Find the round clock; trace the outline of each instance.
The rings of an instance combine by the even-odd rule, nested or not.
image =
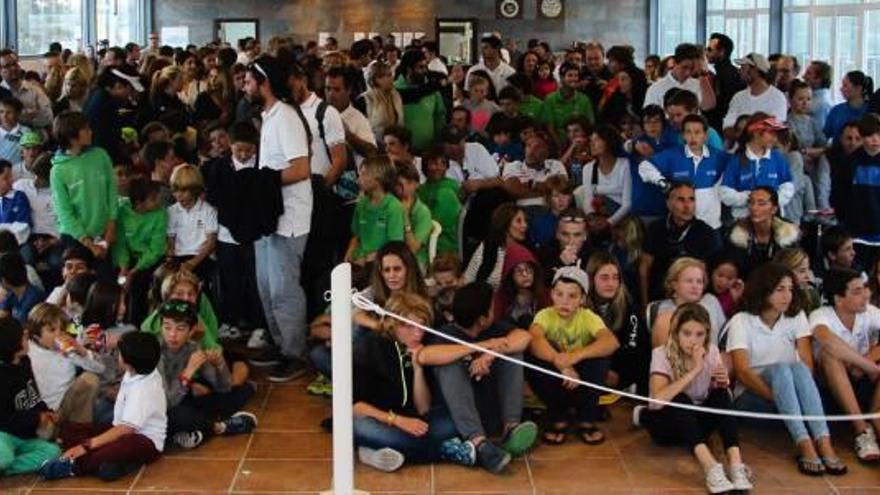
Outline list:
[[[554,18],[558,17],[562,13],[563,7],[562,0],[543,0],[540,7],[542,15],[548,18]]]
[[[516,18],[519,14],[521,9],[520,4],[518,0],[503,0],[499,6],[499,11],[503,17],[508,18]]]

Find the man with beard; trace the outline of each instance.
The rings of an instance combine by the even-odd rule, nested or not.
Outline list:
[[[706,116],[712,128],[719,132],[723,130],[722,125],[724,117],[728,110],[733,95],[745,88],[745,84],[740,76],[739,70],[731,63],[731,56],[734,49],[734,44],[731,38],[721,33],[713,33],[710,37],[706,51],[708,62],[714,65],[714,86],[716,97],[716,107],[710,111],[706,112]]]
[[[406,126],[412,133],[412,144],[415,151],[423,151],[433,143],[439,131],[444,125],[446,121],[446,108],[438,88],[428,82],[426,75],[427,71],[427,63],[422,50],[408,50],[401,58],[400,65],[397,72],[399,75],[394,84],[404,100],[404,121]]]

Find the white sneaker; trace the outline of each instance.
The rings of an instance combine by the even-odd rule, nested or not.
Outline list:
[[[405,458],[403,454],[396,450],[387,447],[378,450],[365,447],[358,447],[358,457],[361,462],[378,470],[385,472],[392,472],[397,470],[405,463]]]
[[[742,491],[748,491],[752,489],[753,485],[751,481],[752,473],[749,467],[742,463],[730,464],[730,478],[735,490]]]
[[[642,427],[641,420],[641,416],[643,412],[648,408],[644,405],[638,405],[633,408],[632,414],[632,422],[633,426],[638,427]]]
[[[258,328],[253,330],[246,346],[250,349],[262,349],[268,347],[268,343],[266,340],[265,335],[266,329]]]
[[[706,474],[706,484],[708,491],[712,494],[719,494],[735,490],[734,484],[727,478],[722,465],[720,464],[715,464]]]
[[[872,428],[868,427],[864,432],[855,437],[855,450],[859,460],[865,462],[872,462],[880,460],[880,447],[879,447]]]

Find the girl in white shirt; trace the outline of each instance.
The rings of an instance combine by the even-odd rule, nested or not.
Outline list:
[[[632,197],[631,166],[628,158],[619,156],[622,145],[622,139],[616,130],[609,126],[601,126],[590,136],[590,144],[592,155],[597,158],[583,167],[583,184],[584,195],[583,210],[589,216],[600,217],[592,222],[600,229],[616,224],[628,214],[631,208]],[[597,229],[591,226],[591,231]]]
[[[656,314],[653,321],[647,321],[651,328],[652,342],[653,347],[665,345],[669,335],[671,318],[674,310],[679,306],[686,303],[698,303],[708,312],[710,319],[710,342],[717,343],[719,334],[726,320],[723,309],[715,296],[707,292],[708,277],[705,263],[695,258],[687,257],[682,257],[673,262],[667,271],[664,285],[669,298],[653,303],[649,308],[649,320],[652,318],[652,313]],[[651,310],[655,304],[657,309]]]
[[[736,377],[739,382],[735,404],[740,410],[775,411],[790,415],[824,416],[821,398],[811,372],[813,364],[809,325],[803,311],[800,293],[794,289],[795,276],[787,267],[778,263],[768,263],[753,272],[748,280],[741,304],[743,310],[730,320],[726,351],[731,353]],[[844,475],[848,469],[837,455],[832,445],[827,424],[824,420],[785,420],[784,423],[800,451],[797,461],[798,469],[804,474],[818,476],[823,474]]]

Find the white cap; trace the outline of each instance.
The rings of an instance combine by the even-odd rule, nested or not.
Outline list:
[[[125,73],[115,68],[111,70],[112,74],[120,78],[125,80],[131,84],[135,91],[139,92],[143,92],[144,88],[140,81],[138,77],[125,74]]]
[[[582,288],[585,295],[589,293],[589,279],[586,273],[581,269],[575,266],[564,266],[556,270],[553,279],[553,286],[558,281],[563,278],[576,282]]]

